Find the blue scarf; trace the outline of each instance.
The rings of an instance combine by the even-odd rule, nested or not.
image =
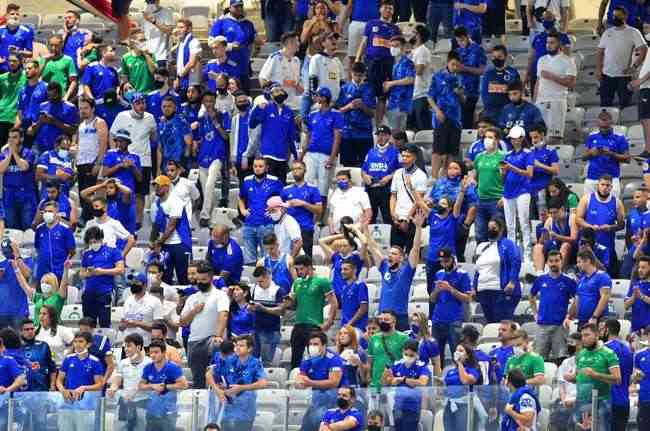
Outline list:
[[[176,227],[176,230],[180,237],[182,243],[187,249],[192,250],[192,242],[191,231],[185,209],[184,208],[181,217]],[[163,233],[166,229],[169,218],[163,211],[160,200],[156,201],[157,208],[155,222],[159,232]]]
[[[540,403],[537,397],[533,391],[529,386],[525,385],[516,390],[511,396],[509,402],[517,413],[520,413],[519,408],[519,404],[521,397],[525,394],[527,394],[534,398],[535,402],[535,407],[538,414],[541,410]],[[507,415],[503,415],[503,419],[502,424],[501,431],[516,431],[519,427],[515,420],[511,416]]]

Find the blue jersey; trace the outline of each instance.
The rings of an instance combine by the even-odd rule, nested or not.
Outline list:
[[[229,333],[231,337],[240,336],[250,334],[254,334],[255,330],[255,312],[249,309],[248,304],[242,306],[236,305],[231,306],[229,315],[228,324]]]
[[[355,426],[351,428],[347,428],[348,431],[362,431],[364,423],[363,414],[355,408],[350,408],[349,410],[343,411],[338,408],[334,409],[330,409],[326,411],[321,422],[328,425],[350,419],[351,417],[356,422]]]
[[[225,384],[226,388],[232,385],[250,385],[262,380],[266,379],[266,373],[260,359],[252,356],[250,356],[243,361],[237,356],[233,356],[227,360],[223,369],[223,374],[221,382]],[[228,401],[224,413],[224,419],[237,419],[243,421],[254,421],[256,413],[256,407],[257,391],[253,390],[247,390],[240,393],[233,397],[228,397]]]
[[[231,238],[226,246],[217,245],[215,241],[211,239],[208,243],[208,249],[207,254],[212,265],[215,274],[217,275],[223,271],[227,271],[229,273],[228,282],[239,282],[243,268],[243,254],[241,248],[235,239]]]
[[[276,103],[269,103],[264,107],[256,107],[252,109],[249,124],[249,128],[257,128],[261,123],[261,140],[259,152],[263,157],[267,157],[274,160],[283,161],[288,160],[291,153],[297,158],[296,142],[299,136],[295,121],[295,113],[287,106],[283,106],[281,111]]]
[[[645,328],[650,324],[650,305],[638,298],[632,305],[631,309],[632,313],[631,324],[631,330],[635,332]],[[634,293],[634,289],[638,288],[643,295],[650,296],[650,281],[636,280],[631,284],[626,296],[626,300],[632,297]]]
[[[37,251],[37,279],[47,272],[54,272],[60,280],[63,273],[63,264],[68,257],[75,249],[75,239],[72,231],[66,224],[59,222],[50,228],[44,223],[40,224],[36,229],[35,234],[34,247]]]
[[[463,321],[463,303],[454,296],[451,292],[445,291],[440,291],[438,298],[431,314],[431,321],[435,324],[448,324]],[[435,275],[435,281],[447,281],[453,288],[462,293],[469,293],[471,290],[471,281],[467,272],[461,268],[457,267],[449,272],[440,269]]]
[[[589,202],[586,211],[585,220],[588,224],[595,225],[612,225],[616,224],[617,216],[617,200],[615,196],[610,194],[608,201],[602,202],[599,200],[596,193],[592,193],[589,198]],[[611,231],[602,231],[598,230],[595,234],[596,243],[604,246],[610,250],[615,250],[615,232]]]
[[[323,356],[311,357],[302,360],[300,364],[300,373],[308,377],[312,380],[320,381],[328,379],[331,372],[342,372],[343,363],[341,357],[336,353],[328,349]],[[313,405],[331,405],[337,396],[336,389],[312,389],[312,401]],[[342,378],[339,386],[343,386],[347,384]]]
[[[418,344],[418,352],[419,360],[423,362],[428,365],[434,360],[440,356],[440,349],[438,344],[434,338],[426,340],[421,339]],[[429,384],[430,386],[432,382],[430,380]]]
[[[543,145],[541,148],[533,147],[531,150],[533,161],[537,161],[549,167],[555,163],[559,163],[559,158],[556,150]],[[537,193],[545,188],[550,182],[553,175],[545,171],[538,167],[534,167],[533,172],[533,176],[530,180],[529,190],[531,194]]]
[[[6,25],[0,26],[0,59],[5,60],[0,65],[0,73],[4,73],[9,71],[7,58],[14,48],[16,51],[33,51],[34,32],[28,25],[18,25],[15,29],[11,29]]]
[[[342,300],[341,305],[341,326],[347,325],[348,323],[360,308],[361,304],[368,304],[369,302],[367,285],[363,282],[359,281],[355,281],[351,283],[344,283],[341,288],[340,292],[340,296]],[[367,326],[368,316],[366,311],[366,314],[356,321],[353,326],[364,332]]]
[[[400,383],[395,394],[395,410],[403,412],[419,412],[421,408],[422,397],[422,393],[421,389],[417,387],[413,388],[405,383]],[[391,367],[391,372],[394,377],[403,377],[411,379],[418,379],[425,375],[430,381],[431,373],[426,362],[418,360],[408,367],[403,360],[397,360]]]
[[[360,109],[353,109],[343,113],[344,118],[343,139],[372,139],[372,115],[368,115]],[[336,107],[340,108],[356,99],[360,99],[367,108],[374,109],[376,106],[376,97],[372,88],[366,81],[359,84],[355,84],[353,80],[342,85]]]
[[[254,175],[250,175],[245,178],[240,188],[239,196],[244,202],[246,207],[250,213],[245,220],[245,224],[249,226],[258,226],[272,224],[272,221],[266,213],[266,202],[270,197],[280,195],[282,188],[282,183],[274,176],[268,174],[259,181]]]
[[[343,377],[347,383],[347,385],[356,387],[361,385],[360,378],[359,366],[352,365],[349,361],[342,357],[343,367]],[[366,352],[363,348],[359,348],[355,353],[358,355],[359,359],[362,364],[367,364],[368,360],[368,356]]]
[[[443,197],[449,198],[452,202],[456,200],[461,187],[462,179],[460,175],[456,177],[446,177],[438,179],[434,184],[429,195],[432,201],[437,202]],[[463,203],[461,207],[461,213],[458,219],[459,223],[463,222],[470,208],[476,205],[478,198],[475,185],[471,184],[467,188],[464,195]]]
[[[23,340],[22,349],[24,356],[32,363],[31,371],[30,386],[27,390],[39,392],[47,392],[50,388],[50,383],[49,376],[56,371],[56,365],[53,360],[51,351],[49,345],[43,341],[34,340],[29,341]]]
[[[509,358],[513,356],[514,352],[513,346],[501,346],[494,349],[490,352],[489,356],[496,360],[495,364],[493,361],[493,369],[495,373],[497,383],[501,383],[505,374],[506,366]]]
[[[389,90],[387,109],[392,111],[395,110],[408,113],[412,110],[413,100],[414,84],[405,85],[394,86]],[[392,80],[400,80],[408,78],[416,79],[415,66],[412,60],[405,55],[401,55],[398,62],[393,65],[392,74]]]
[[[47,101],[42,103],[39,108],[39,113],[47,113],[63,123],[72,126],[77,126],[79,123],[79,113],[77,108],[72,104],[66,101],[54,102]],[[58,137],[64,134],[64,131],[53,124],[44,124],[39,128],[34,141],[41,153],[52,149]]]
[[[179,115],[175,115],[169,119],[163,117],[158,126],[158,132],[159,142],[161,146],[162,154],[162,162],[161,166],[165,167],[168,160],[173,160],[180,163],[183,159],[186,148],[186,140],[192,138],[192,133],[190,126],[184,118]]]
[[[97,99],[103,96],[107,90],[117,88],[119,85],[119,79],[117,70],[111,66],[106,66],[98,62],[93,62],[84,69],[81,80],[81,84],[89,87],[92,95]]]
[[[306,183],[299,185],[295,183],[284,187],[280,194],[283,201],[287,202],[293,199],[298,199],[306,202],[310,204],[318,204],[322,202],[322,200],[319,189],[316,186]],[[305,208],[300,206],[288,208],[287,212],[297,221],[301,229],[301,230],[312,231],[314,230],[314,214]]]
[[[634,359],[634,368],[642,371],[643,375],[639,385],[639,402],[643,402],[645,403],[650,402],[650,348],[646,347],[636,352]]]
[[[592,133],[586,138],[585,145],[587,149],[608,149],[612,152],[622,155],[629,151],[629,143],[626,137],[622,134],[616,133],[612,131],[605,135],[598,131]],[[601,176],[606,174],[610,175],[614,178],[620,177],[620,162],[614,158],[607,155],[600,155],[590,158],[587,170],[587,179],[594,180],[598,180]]]
[[[28,303],[26,295],[18,283],[15,271],[13,267],[8,259],[5,259],[0,262],[0,316],[16,318],[21,317],[27,317],[29,313]]]
[[[482,22],[483,14],[479,14],[466,9],[454,9],[452,24],[454,28],[458,26],[464,26],[472,37],[480,36],[482,29]],[[474,6],[479,6],[485,4],[485,0],[463,0],[462,3]]]
[[[83,251],[81,263],[82,267],[87,268],[89,267],[107,269],[111,269],[115,268],[117,263],[123,261],[123,258],[120,250],[108,246],[104,244],[97,252],[90,249]],[[93,275],[86,278],[85,289],[85,293],[92,293],[98,296],[108,294],[113,291],[114,285],[115,277],[110,275]]]
[[[199,113],[202,107],[201,103],[194,103],[184,102],[181,106],[178,112],[181,117],[185,120],[190,127],[191,132],[193,141],[197,141],[201,139],[200,128],[192,129],[192,124],[198,121],[199,117]]]
[[[120,164],[126,160],[132,160],[134,168],[129,168],[121,167],[112,174],[112,177],[119,179],[122,185],[129,188],[133,192],[135,192],[136,180],[134,169],[139,171],[142,169],[140,157],[136,154],[127,151],[123,152],[116,148],[107,151],[103,160],[103,166],[110,168]]]
[[[307,152],[323,154],[330,156],[333,148],[336,131],[341,132],[344,125],[344,121],[343,114],[336,110],[328,109],[324,111],[319,110],[312,111],[307,118],[306,125],[310,133],[310,139]]]
[[[513,199],[529,192],[530,178],[508,170],[504,177],[504,184],[503,195],[505,199]],[[507,153],[504,160],[508,163],[520,169],[526,170],[534,165],[534,158],[532,153],[528,149],[523,149],[519,151],[514,150]]]
[[[415,269],[408,261],[395,271],[391,270],[387,260],[383,260],[379,267],[379,271],[382,277],[379,307],[380,314],[384,310],[392,310],[399,315],[406,315],[408,312],[408,304],[413,278],[415,274]]]
[[[372,178],[372,184],[376,184],[383,178],[389,175],[393,175],[396,170],[400,168],[399,155],[399,150],[394,146],[389,144],[384,150],[380,150],[379,147],[373,147],[366,155],[363,164],[361,168],[363,172]]]
[[[575,296],[577,285],[573,279],[567,276],[562,274],[555,278],[549,274],[544,274],[537,278],[533,284],[530,295],[535,296],[539,293],[538,317],[537,325],[552,325],[557,326],[562,325],[566,317],[570,300]]]
[[[282,254],[278,260],[274,260],[268,255],[263,258],[264,267],[271,273],[273,282],[279,286],[283,291],[285,295],[289,293],[293,282],[293,278],[290,271],[287,263],[288,255]]]
[[[528,130],[534,125],[541,124],[545,124],[541,112],[537,106],[524,100],[518,104],[510,103],[504,106],[498,118],[498,128],[505,130],[509,130],[516,125]]]
[[[209,168],[214,160],[219,160],[224,164],[226,163],[227,153],[227,142],[218,130],[213,119],[209,115],[205,114],[199,118],[199,135],[200,139],[199,150],[197,157],[200,168]],[[231,118],[228,112],[220,113],[221,119],[221,126],[226,133],[226,139],[231,126]]]
[[[532,41],[532,48],[534,52],[534,59],[532,63],[531,73],[529,76],[533,77],[537,77],[537,64],[540,58],[549,53],[546,47],[548,36],[551,32],[543,31],[535,36]],[[562,47],[571,45],[571,41],[566,33],[557,32],[556,34],[559,34],[560,44]]]
[[[429,245],[427,257],[427,262],[433,263],[438,261],[438,251],[443,248],[447,247],[451,249],[453,254],[456,255],[456,231],[459,221],[457,217],[450,213],[445,217],[442,217],[433,210],[428,216],[429,230]]]
[[[517,70],[511,66],[507,66],[502,70],[492,67],[487,69],[481,78],[481,96],[486,112],[490,113],[496,121],[497,120],[501,110],[504,106],[510,103],[508,95],[508,85],[521,79]]]
[[[463,65],[475,68],[485,66],[487,61],[484,49],[478,44],[474,42],[470,42],[467,47],[458,46],[455,51],[458,53],[461,58]],[[460,76],[465,96],[470,97],[478,97],[481,76],[469,73],[470,72],[461,72]]]
[[[204,81],[211,92],[217,92],[217,84],[216,79],[214,79],[215,74],[225,74],[230,77],[240,79],[240,71],[236,62],[227,58],[225,62],[221,63],[216,59],[210,60],[203,68],[202,74],[203,76],[203,83]]]
[[[69,155],[65,155],[65,157],[61,157],[56,150],[51,150],[41,154],[38,161],[37,168],[45,170],[47,175],[55,176],[59,170],[71,176],[74,176],[73,162]],[[70,189],[72,180],[62,181],[60,187],[61,193],[67,196]],[[41,198],[47,198],[46,188],[44,186],[41,191]]]
[[[22,201],[26,199],[33,200],[36,186],[34,175],[35,175],[36,154],[32,150],[21,145],[19,152],[20,157],[29,164],[28,170],[23,170],[19,169],[14,158],[12,158],[6,171],[3,176],[4,197],[10,197]],[[10,150],[6,148],[0,152],[0,161],[10,156]]]
[[[577,286],[576,293],[578,300],[578,320],[582,322],[588,320],[592,317],[600,298],[600,290],[604,288],[611,290],[612,286],[612,281],[609,275],[602,271],[596,271],[589,276],[582,274]],[[607,316],[607,305],[603,311],[602,316]]]
[[[38,120],[39,114],[39,109],[42,103],[47,102],[47,83],[39,80],[37,84],[33,85],[27,84],[19,90],[18,97],[17,111],[21,114],[22,120],[21,128],[25,129]]]
[[[112,355],[112,347],[110,342],[107,336],[97,335],[92,335],[92,343],[89,349],[89,353],[100,361],[105,370],[107,366],[106,357]]]
[[[146,383],[151,384],[175,384],[183,375],[182,369],[177,365],[169,361],[165,361],[164,365],[159,370],[153,362],[145,366],[143,370],[142,380]],[[160,417],[176,415],[178,411],[177,402],[177,391],[171,390],[166,390],[161,393],[153,393],[149,395],[147,406],[147,415],[155,417]]]
[[[611,401],[613,407],[621,407],[630,408],[629,390],[630,382],[634,366],[633,354],[628,344],[618,339],[606,341],[605,346],[613,350],[618,358],[621,377],[621,384],[615,384],[611,386]]]
[[[399,27],[391,22],[387,22],[380,19],[374,19],[367,22],[364,31],[364,35],[367,39],[366,58],[369,59],[392,58],[390,51],[390,41],[392,37],[401,34]]]
[[[155,90],[147,94],[146,101],[146,106],[147,112],[151,113],[154,117],[157,123],[159,123],[163,117],[162,108],[162,102],[165,97],[170,96],[174,98],[176,102],[176,106],[179,107],[181,106],[181,98],[175,91],[170,89],[167,93],[163,94],[160,93],[160,90]]]
[[[250,73],[249,67],[252,47],[256,37],[256,32],[254,24],[247,18],[238,19],[229,14],[227,14],[218,19],[214,22],[209,34],[210,38],[220,36],[224,36],[228,43],[238,43],[238,48],[228,51],[228,58],[236,64],[238,69],[238,77],[248,76]]]
[[[91,34],[89,31],[81,29],[75,28],[70,30],[70,32],[68,36],[64,38],[64,45],[62,50],[63,54],[69,56],[73,61],[75,66],[78,71],[77,56],[77,51],[85,45],[86,40],[90,38]]]
[[[344,260],[348,260],[352,261],[356,268],[356,277],[358,277],[362,268],[363,268],[364,262],[359,252],[354,251],[350,256],[344,257],[338,252],[333,253],[331,260],[332,272],[331,276],[332,288],[335,293],[341,305],[341,300],[340,293],[345,283],[341,273],[342,264]]]
[[[65,373],[64,387],[69,390],[73,390],[81,386],[85,386],[94,385],[97,377],[102,378],[105,371],[98,358],[90,355],[82,359],[76,354],[70,354],[64,359],[59,372]],[[95,410],[99,396],[99,392],[84,392],[84,396],[79,401],[67,402],[63,404],[62,409],[87,410]]]
[[[466,399],[469,392],[469,386],[463,383],[460,378],[458,368],[454,367],[455,368],[450,368],[444,376],[444,381],[446,388],[446,396],[451,399]],[[476,379],[476,384],[481,384],[482,380],[482,375],[479,369],[465,365],[465,373],[466,373],[472,376]]]
[[[447,69],[443,69],[433,75],[431,85],[428,94],[442,111],[446,117],[446,121],[452,121],[456,127],[461,128],[461,103],[460,98],[455,91],[458,88],[462,87],[461,80],[457,74],[450,73]],[[432,115],[432,123],[434,130],[437,125],[436,115]]]

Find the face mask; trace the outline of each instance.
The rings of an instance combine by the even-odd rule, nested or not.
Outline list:
[[[526,353],[525,352],[524,349],[518,346],[514,346],[516,347],[513,347],[513,355],[517,357],[521,356]]]
[[[44,212],[43,214],[43,218],[46,224],[50,224],[54,222],[55,218],[55,214],[51,212]]]
[[[236,105],[238,110],[241,112],[245,112],[250,108],[250,104],[248,103],[244,103],[246,104],[238,104]]]
[[[377,143],[377,147],[380,152],[381,152],[385,151],[388,147],[389,143],[388,142],[382,143],[384,144]]]
[[[486,150],[490,151],[494,150],[495,146],[495,144],[494,139],[490,138],[484,138],[483,142],[486,149]]]
[[[395,57],[401,55],[401,48],[397,47],[391,47],[390,50],[391,56]]]
[[[130,286],[130,290],[132,294],[136,295],[142,293],[144,289],[144,286],[136,284]]]
[[[196,284],[198,289],[202,292],[206,292],[210,289],[211,285],[211,283],[205,283],[201,282]]]
[[[308,350],[309,356],[312,358],[320,356],[321,352],[319,347],[314,345],[309,345]]]
[[[438,214],[441,215],[445,214],[447,212],[447,208],[442,206],[438,205],[435,209]]]
[[[549,30],[554,28],[555,24],[555,20],[543,20],[542,24],[545,30]]]
[[[102,208],[93,208],[92,212],[93,216],[99,218],[103,216],[104,214],[104,209]]]
[[[410,366],[415,362],[416,358],[409,356],[403,355],[403,361],[406,366]]]
[[[539,149],[543,148],[545,144],[544,141],[542,141],[534,143],[534,147],[537,149]]]
[[[219,95],[223,95],[227,94],[227,88],[216,88],[217,92]]]
[[[457,362],[462,362],[465,356],[463,352],[459,351],[455,351],[453,357],[454,355],[454,361]]]
[[[159,89],[163,87],[165,85],[165,81],[155,80],[154,79],[153,85],[155,89]]]
[[[488,239],[493,240],[497,239],[499,235],[499,233],[497,230],[489,229],[487,234],[488,238]]]
[[[381,427],[377,425],[368,425],[367,427],[367,431],[381,431]]]
[[[576,353],[577,347],[574,345],[567,345],[567,353],[571,356],[575,355]]]
[[[59,149],[57,152],[58,157],[61,159],[65,159],[67,158],[69,153],[68,150],[63,149]]]
[[[337,181],[337,186],[342,190],[347,190],[349,186],[349,182],[347,181]]]
[[[339,397],[338,397],[336,401],[337,406],[341,409],[346,409],[349,405],[349,401],[343,398]]]
[[[492,61],[493,65],[497,68],[501,68],[505,65],[505,61],[504,59],[500,59],[494,58]]]
[[[92,251],[97,252],[101,248],[102,244],[97,242],[92,242],[94,243],[90,243],[89,247]]]
[[[273,97],[273,100],[278,104],[283,104],[286,100],[288,96],[286,95],[288,94],[281,93],[283,94],[279,94]]]
[[[615,27],[619,27],[624,25],[625,23],[623,19],[615,16],[612,21],[612,22]]]
[[[276,212],[272,212],[274,213],[270,213],[270,218],[275,222],[279,221],[282,216],[282,213]]]
[[[52,291],[52,286],[49,284],[43,283],[40,285],[43,295],[49,296],[49,295]]]
[[[391,324],[387,322],[381,321],[379,323],[379,327],[381,332],[389,332],[391,329]]]

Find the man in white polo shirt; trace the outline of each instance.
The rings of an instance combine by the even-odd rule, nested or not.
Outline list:
[[[301,253],[303,244],[300,226],[292,216],[287,213],[288,204],[285,203],[280,196],[273,196],[267,200],[267,212],[274,223],[274,230],[280,249],[280,253],[290,255],[294,258]]]
[[[328,219],[328,225],[332,234],[340,231],[340,222],[343,217],[347,216],[351,218],[353,224],[360,223],[363,227],[368,225],[372,217],[372,206],[371,208],[369,197],[364,188],[352,185],[351,178],[351,174],[349,170],[341,170],[336,173],[336,188],[331,194],[328,200],[329,204],[330,215]]]

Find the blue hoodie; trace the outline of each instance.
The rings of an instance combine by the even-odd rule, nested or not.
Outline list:
[[[521,296],[521,289],[519,277],[522,261],[520,252],[516,244],[512,241],[506,238],[502,238],[497,241],[500,260],[500,286],[502,291],[509,282],[513,282],[514,286],[515,286],[511,296],[516,297]],[[474,289],[478,287],[479,279],[479,273],[476,271],[474,278]]]

